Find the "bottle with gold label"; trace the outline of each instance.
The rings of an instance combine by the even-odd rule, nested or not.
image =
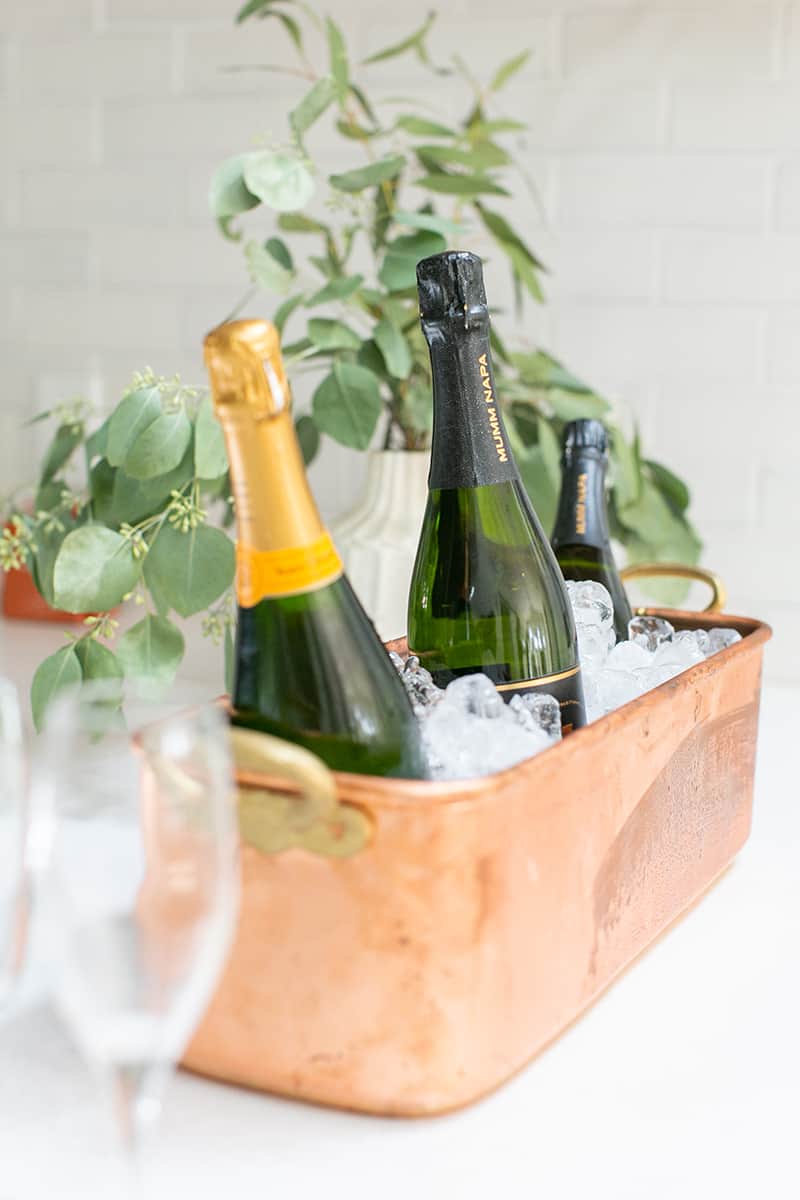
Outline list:
[[[409,646],[441,687],[459,675],[482,671],[492,679],[505,699],[524,692],[552,693],[560,701],[565,732],[586,723],[574,621],[562,575],[520,479],[507,438],[494,384],[489,337],[489,318],[480,259],[467,252],[450,252],[422,260],[417,268],[422,328],[430,348],[433,378],[434,422],[428,501],[410,590],[408,618]]]
[[[615,632],[618,639],[627,639],[631,609],[615,563],[611,547],[606,500],[605,478],[608,461],[608,442],[605,429],[599,421],[591,419],[579,419],[566,424],[562,444],[562,480],[558,512],[551,542],[565,579],[578,581],[592,580],[603,584],[609,592],[613,603]]]
[[[234,723],[287,738],[314,751],[333,769],[360,773],[414,778],[424,774],[418,729],[402,682],[344,575],[340,559],[312,498],[291,416],[289,391],[281,360],[277,330],[263,320],[242,320],[225,323],[206,336],[205,353],[215,408],[225,436],[238,524],[237,563],[238,620],[233,701]]]

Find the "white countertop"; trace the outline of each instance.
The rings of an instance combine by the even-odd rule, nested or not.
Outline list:
[[[763,697],[753,834],[737,860],[697,907],[669,931],[553,1046],[499,1093],[469,1110],[448,1117],[414,1122],[353,1116],[250,1093],[179,1074],[170,1091],[160,1134],[148,1167],[147,1200],[276,1197],[282,1200],[403,1200],[451,1195],[459,1200],[587,1200],[795,1200],[800,1194],[800,1161],[796,1152],[800,1097],[800,796],[795,761],[800,724],[800,689],[769,687]],[[109,1122],[91,1080],[58,1021],[45,1006],[37,1004],[0,1026],[0,1200],[111,1200],[123,1194]],[[39,656],[63,643],[60,632],[16,623],[0,626],[0,668],[24,681]],[[194,660],[187,673],[209,678],[207,662]]]

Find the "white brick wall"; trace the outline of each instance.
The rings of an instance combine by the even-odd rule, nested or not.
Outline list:
[[[641,421],[648,452],[670,463],[693,483],[696,518],[707,541],[706,560],[730,579],[732,608],[772,618],[780,630],[768,666],[774,678],[800,679],[800,577],[797,460],[800,422],[800,0],[496,0],[487,21],[485,0],[449,0],[439,22],[438,45],[456,47],[479,68],[532,44],[532,67],[513,81],[504,106],[531,121],[523,157],[543,199],[544,217],[520,194],[511,210],[551,269],[548,308],[527,314],[526,333],[540,338]],[[17,431],[25,415],[83,389],[109,403],[134,368],[145,364],[202,379],[199,346],[204,330],[230,310],[246,280],[236,250],[218,239],[205,207],[209,175],[219,158],[283,131],[283,112],[304,86],[263,72],[225,70],[284,55],[284,36],[273,25],[233,29],[234,0],[0,0],[0,338],[6,399],[0,414],[1,490],[23,480],[32,463],[32,438]],[[330,3],[359,56],[406,33],[430,5],[412,0],[402,17],[366,0]],[[324,507],[333,512],[351,500],[364,467],[360,458],[329,445],[313,476]],[[402,59],[374,71],[385,94],[427,89],[437,112],[456,116],[446,80],[435,85],[414,60]],[[494,279],[494,296],[506,302],[506,281]]]

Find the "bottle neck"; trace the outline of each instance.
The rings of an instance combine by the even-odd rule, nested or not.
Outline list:
[[[519,478],[504,425],[494,382],[487,318],[471,327],[446,328],[444,324],[422,326],[429,344],[432,370],[434,415],[429,485],[430,489],[467,488],[499,483]]]
[[[301,594],[324,586],[341,576],[342,565],[323,523],[309,487],[292,417],[288,408],[276,415],[257,416],[248,408],[231,405],[218,409],[226,441],[237,521],[237,591],[240,604],[249,608],[264,598]]]
[[[564,465],[558,513],[552,539],[553,545],[582,545],[604,547],[610,540],[606,506],[605,485],[606,463],[604,457],[589,449],[570,456]]]

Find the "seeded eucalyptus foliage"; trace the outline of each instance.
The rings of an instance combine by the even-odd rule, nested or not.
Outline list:
[[[427,449],[432,415],[429,357],[418,323],[414,265],[421,258],[449,248],[467,247],[506,263],[514,285],[518,319],[526,302],[542,303],[544,266],[503,212],[503,202],[521,187],[535,192],[519,166],[518,143],[526,124],[500,109],[504,85],[525,66],[530,54],[522,51],[480,81],[458,56],[445,65],[435,62],[427,45],[434,14],[406,38],[355,64],[338,25],[297,0],[250,0],[235,19],[282,24],[296,53],[296,64],[263,64],[308,82],[304,97],[288,114],[286,137],[280,144],[243,151],[220,165],[211,182],[210,205],[224,236],[239,244],[252,285],[232,316],[259,294],[258,309],[273,308],[290,378],[310,369],[319,374],[310,412],[297,417],[297,429],[307,463],[314,458],[322,433],[351,448]],[[33,678],[31,700],[36,725],[59,688],[86,679],[136,677],[165,685],[173,678],[185,651],[179,620],[201,613],[204,633],[225,646],[226,676],[232,663],[234,544],[226,531],[232,516],[225,446],[206,392],[148,372],[139,373],[110,416],[97,428],[80,400],[35,418],[54,422],[55,432],[41,465],[32,513],[8,504],[0,544],[0,565],[6,571],[28,566],[38,589],[52,607],[90,615],[60,650],[42,663]],[[615,423],[611,405],[540,347],[512,345],[500,316],[493,333],[498,393],[504,403],[507,428],[526,486],[546,528],[553,522],[560,481],[559,442],[565,421],[594,416],[606,423],[612,442],[612,529],[631,559],[696,561],[701,545],[687,517],[689,490],[666,467],[642,455],[637,432],[631,441]],[[464,119],[442,124],[420,98],[377,102],[369,97],[370,82],[380,82],[383,61],[410,55],[464,96]],[[309,130],[323,117],[337,138],[342,169],[324,178],[309,155]],[[120,636],[114,610],[128,599],[141,609],[138,620]],[[310,42],[323,47],[323,66],[311,62]]]

